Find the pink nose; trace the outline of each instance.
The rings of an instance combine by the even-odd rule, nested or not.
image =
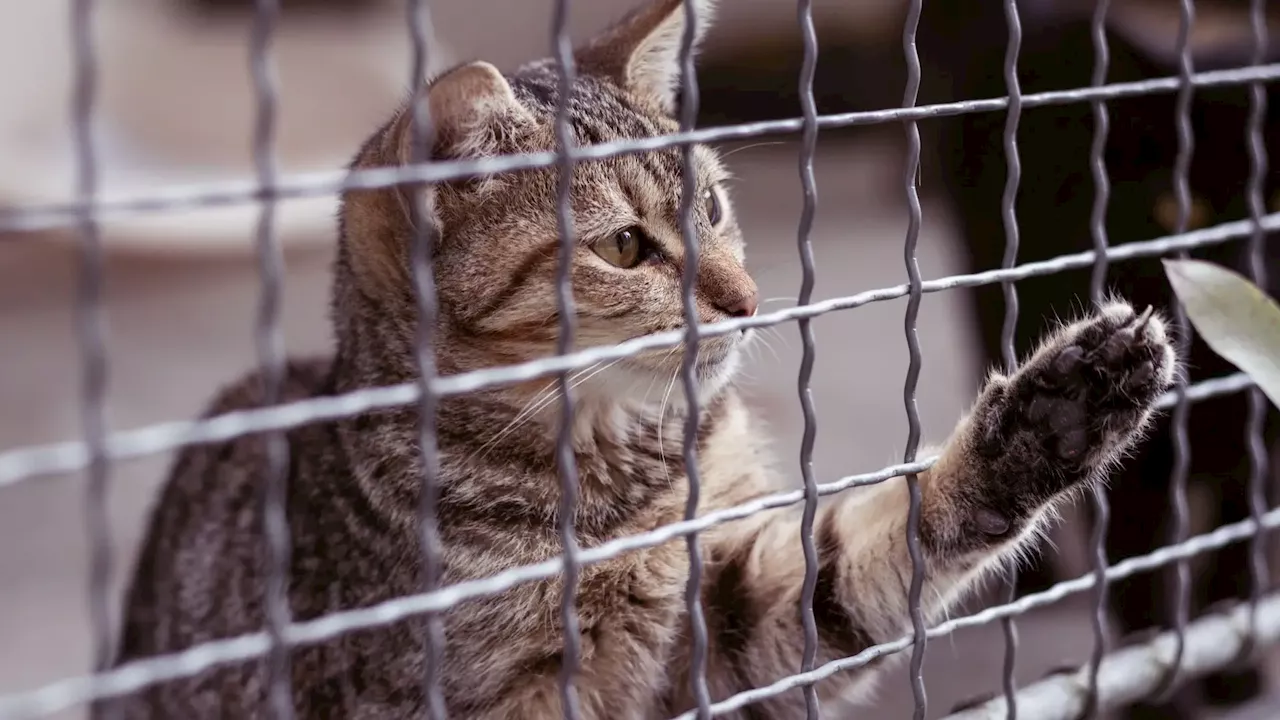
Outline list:
[[[743,317],[750,317],[756,314],[758,307],[758,293],[751,292],[742,296],[737,299],[718,306],[720,310],[731,316],[736,318]]]

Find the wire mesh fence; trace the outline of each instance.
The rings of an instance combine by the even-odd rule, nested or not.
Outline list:
[[[1003,604],[929,627],[920,608],[926,568],[919,546],[920,496],[917,476],[937,459],[918,457],[921,430],[915,395],[924,364],[915,327],[923,294],[1000,283],[1006,300],[1003,365],[1016,370],[1013,335],[1018,315],[1017,281],[1078,268],[1092,268],[1092,301],[1101,302],[1109,264],[1246,241],[1254,280],[1264,280],[1264,235],[1280,230],[1280,213],[1265,213],[1261,190],[1268,170],[1263,142],[1264,84],[1280,79],[1280,64],[1266,64],[1265,2],[1252,0],[1253,63],[1246,67],[1195,73],[1188,42],[1196,11],[1192,0],[1181,0],[1178,76],[1108,85],[1107,0],[1099,0],[1091,20],[1095,50],[1092,87],[1022,94],[1017,80],[1022,33],[1016,0],[1007,0],[1006,96],[917,106],[922,71],[915,38],[924,0],[910,0],[901,42],[909,77],[899,109],[819,115],[811,86],[819,52],[811,0],[797,0],[805,62],[799,80],[803,117],[710,128],[694,128],[699,99],[692,55],[699,16],[686,1],[679,132],[642,140],[573,147],[565,108],[556,117],[557,152],[459,161],[431,161],[426,148],[431,119],[414,106],[414,162],[404,167],[281,176],[274,161],[277,85],[271,63],[271,42],[280,0],[257,0],[250,63],[258,107],[253,141],[256,180],[180,187],[136,197],[98,198],[98,154],[90,134],[98,79],[93,42],[94,0],[71,0],[76,80],[71,117],[80,175],[75,202],[7,210],[0,214],[0,232],[74,227],[82,240],[77,324],[83,352],[82,440],[0,450],[0,488],[65,472],[86,471],[89,512],[85,519],[92,545],[90,602],[95,650],[93,672],[0,698],[0,718],[33,718],[254,658],[269,658],[272,711],[290,717],[289,650],[414,617],[428,618],[427,687],[432,717],[445,718],[439,678],[444,646],[441,613],[466,600],[499,594],[522,583],[561,576],[573,588],[582,569],[625,553],[684,538],[691,563],[686,597],[695,651],[688,681],[697,706],[680,718],[718,717],[772,696],[803,687],[810,717],[819,716],[815,684],[833,675],[909,649],[916,719],[928,710],[922,671],[926,642],[964,628],[1000,621],[1007,644],[1000,698],[952,717],[1075,717],[1172,688],[1187,675],[1203,674],[1280,638],[1280,603],[1269,595],[1263,536],[1280,525],[1280,511],[1266,507],[1263,420],[1266,400],[1242,373],[1177,388],[1159,402],[1173,413],[1178,461],[1169,485],[1176,530],[1165,548],[1108,566],[1103,546],[1107,521],[1106,495],[1094,490],[1093,572],[1020,599],[1011,593]],[[279,402],[285,364],[280,311],[282,256],[273,225],[275,203],[289,198],[418,183],[437,183],[532,168],[556,168],[559,179],[559,353],[542,359],[448,376],[438,376],[430,350],[437,309],[426,222],[414,241],[413,278],[419,314],[418,381],[292,402]],[[684,273],[685,328],[572,352],[575,327],[568,269],[574,234],[568,184],[578,163],[678,146],[688,168],[694,144],[801,133],[799,166],[804,202],[796,240],[804,278],[796,307],[708,324],[697,321],[692,270]],[[108,362],[102,307],[103,252],[99,224],[112,218],[256,201],[262,206],[256,239],[262,288],[255,336],[265,390],[265,406],[193,421],[176,421],[108,433],[103,414]],[[263,497],[270,556],[266,629],[111,668],[112,622],[105,597],[112,573],[105,496],[115,462],[255,434],[268,438],[270,481]],[[284,506],[285,430],[400,406],[420,411],[425,464],[421,541],[427,587],[420,593],[299,623],[292,621],[286,599],[289,545]],[[437,524],[436,404],[443,398],[550,376],[559,381],[564,427],[556,443],[561,479],[562,557],[443,587]],[[683,521],[580,549],[573,524],[577,484],[569,432],[574,410],[570,371],[682,343],[687,350],[681,375],[690,408],[683,446],[690,490]],[[696,347],[707,338],[793,321],[798,324],[804,348],[798,390],[805,423],[800,468],[804,486],[717,511],[699,513]],[[804,654],[796,674],[713,703],[706,684],[707,629],[702,618],[699,532],[770,509],[802,504]],[[810,383],[815,352],[810,322],[819,315],[906,297],[905,335],[909,356],[903,395],[908,420],[906,452],[897,465],[820,484],[813,474],[814,411]],[[812,529],[819,497],[903,478],[912,499],[906,539],[912,561],[909,594],[911,634],[818,666],[813,601],[818,569]],[[903,255],[907,282],[814,303],[815,264],[810,236],[819,199],[813,169],[818,133],[824,129],[898,122],[905,130],[908,150],[902,186],[909,212]],[[923,216],[917,188],[921,158],[920,121],[948,116],[1005,110],[1004,260],[1000,268],[924,280],[915,255]],[[1090,102],[1096,123],[1090,158],[1095,186],[1091,251],[1018,264],[1019,122],[1024,108]],[[1156,93],[1177,93],[1179,153],[1172,172],[1179,211],[1173,235],[1110,246],[1105,221],[1110,186],[1104,159],[1110,99]],[[1188,538],[1186,413],[1199,400],[1241,391],[1250,395],[1251,518]],[[1198,87],[1249,85],[1252,113],[1240,136],[1249,148],[1248,219],[1191,231],[1188,171],[1194,147],[1189,101]],[[1020,689],[1015,684],[1018,615],[1084,591],[1094,593],[1094,651],[1087,667]],[[1179,568],[1176,629],[1147,644],[1110,652],[1104,607],[1109,582],[1168,565]],[[1251,592],[1247,608],[1191,622],[1188,603],[1189,559],[1227,544],[1251,541]],[[567,718],[581,715],[572,684],[581,659],[574,593],[566,592],[559,612],[566,640],[560,684]],[[432,48],[428,0],[409,0],[406,23],[413,45],[412,87],[423,87]],[[551,36],[562,98],[575,81],[575,68],[568,33],[569,1],[556,0]],[[686,268],[697,267],[694,172],[686,172],[680,209]],[[1179,312],[1180,337],[1190,337],[1186,317]]]

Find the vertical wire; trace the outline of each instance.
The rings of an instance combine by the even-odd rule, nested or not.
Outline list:
[[[1268,473],[1268,457],[1263,438],[1263,432],[1268,406],[1264,395],[1256,385],[1248,390],[1247,442],[1250,460],[1249,499],[1250,514],[1259,531],[1250,539],[1250,564],[1252,580],[1250,592],[1250,632],[1243,656],[1251,655],[1255,641],[1258,604],[1269,583],[1269,571],[1266,555],[1265,535],[1261,530],[1262,515],[1267,511],[1266,480]],[[1254,228],[1248,247],[1249,275],[1260,288],[1265,288],[1267,283],[1264,251],[1265,233],[1261,224],[1264,212],[1263,185],[1268,168],[1267,154],[1262,128],[1267,108],[1267,97],[1262,83],[1253,81],[1250,85],[1250,112],[1247,128],[1247,139],[1250,158],[1250,175],[1248,180],[1247,197],[1250,215]],[[1268,41],[1265,10],[1266,0],[1250,0],[1250,17],[1254,43],[1251,64],[1260,66],[1266,57]]]
[[[798,323],[803,351],[798,380],[798,390],[804,422],[800,462],[805,494],[801,525],[801,540],[805,563],[805,573],[801,597],[801,615],[804,637],[801,673],[813,670],[816,660],[818,637],[813,605],[818,575],[818,561],[813,534],[813,528],[818,502],[818,490],[813,468],[813,453],[816,435],[816,416],[813,405],[811,380],[815,357],[814,338],[810,318],[803,318]],[[810,304],[815,282],[815,272],[811,233],[816,211],[817,193],[813,164],[818,134],[816,102],[813,89],[818,50],[812,10],[812,0],[798,0],[798,16],[804,49],[799,91],[804,121],[799,166],[803,203],[798,232],[798,247],[802,269],[802,282],[796,305],[803,306]],[[815,720],[821,715],[815,684],[806,684],[804,688],[807,718]]]
[[[1194,142],[1190,117],[1190,106],[1192,98],[1192,62],[1189,38],[1195,15],[1194,0],[1181,0],[1181,21],[1177,43],[1179,58],[1179,89],[1176,100],[1176,124],[1179,147],[1174,166],[1173,181],[1178,208],[1176,234],[1187,232],[1190,210],[1189,171]],[[1185,379],[1176,387],[1177,401],[1172,416],[1174,447],[1174,465],[1170,481],[1170,502],[1174,516],[1170,544],[1180,543],[1186,535],[1188,522],[1187,485],[1190,462],[1190,451],[1187,426],[1190,408],[1186,394]],[[1176,563],[1176,583],[1174,617],[1176,632],[1176,645],[1169,669],[1162,681],[1156,696],[1168,697],[1176,687],[1185,648],[1185,630],[1189,614],[1189,564],[1185,558]],[[1192,330],[1183,305],[1174,297],[1175,318],[1180,355],[1185,359],[1190,346]],[[1185,258],[1190,254],[1181,250],[1176,257]]]
[[[1002,216],[1006,238],[1002,267],[1011,268],[1016,264],[1020,235],[1016,212],[1016,199],[1021,179],[1021,165],[1017,142],[1017,134],[1022,112],[1022,96],[1017,71],[1022,35],[1022,31],[1016,0],[1005,0],[1005,11],[1008,28],[1008,39],[1004,67],[1004,74],[1009,102],[1003,141],[1007,167],[1007,177],[1002,202]],[[1003,668],[1002,685],[1006,700],[1008,720],[1017,720],[1017,705],[1015,673],[1017,657],[1018,636],[1014,617],[1006,617],[1001,620],[1006,647]],[[1019,314],[1017,290],[1013,281],[1004,281],[1002,285],[1005,313],[1001,339],[1003,360],[1006,372],[1010,375],[1016,371],[1018,363],[1014,342]],[[1017,566],[1011,568],[1007,585],[1006,602],[1013,602],[1017,597]]]
[[[270,48],[279,11],[279,0],[255,0],[255,12],[251,35],[250,62],[256,105],[252,150],[262,203],[256,238],[261,287],[256,328],[256,342],[262,378],[262,403],[265,408],[278,404],[285,373],[285,358],[280,321],[283,258],[275,230],[275,186],[277,171],[274,155],[277,92]],[[267,572],[265,606],[270,648],[268,655],[268,713],[279,720],[293,717],[290,652],[284,636],[291,616],[288,595],[290,539],[286,509],[287,498],[288,440],[283,430],[264,434],[267,465],[267,480],[263,489],[263,524],[267,545]]]
[[[93,634],[95,670],[100,672],[109,669],[113,656],[109,588],[112,573],[111,538],[107,499],[110,465],[106,450],[106,429],[105,406],[108,377],[105,315],[102,298],[105,271],[101,238],[95,207],[98,188],[98,159],[92,136],[93,114],[97,92],[97,65],[93,36],[93,0],[75,0],[72,8],[70,29],[74,55],[74,84],[71,102],[71,124],[77,164],[77,194],[82,206],[78,223],[80,238],[80,271],[76,301],[77,321],[82,360],[81,393],[81,424],[89,456],[85,502],[85,527],[90,556],[90,574],[88,586],[88,611]],[[115,715],[114,704],[106,704],[103,711]]]
[[[443,570],[438,524],[439,464],[436,421],[438,400],[431,385],[436,375],[434,336],[438,313],[432,253],[438,239],[435,220],[425,206],[425,190],[410,185],[413,196],[408,204],[413,232],[411,266],[418,317],[415,357],[418,368],[419,402],[419,440],[423,465],[419,513],[420,543],[423,560],[423,590],[430,593],[439,586]],[[428,92],[426,75],[430,60],[427,37],[432,33],[429,9],[423,0],[408,0],[407,18],[412,46],[411,59],[411,125],[409,162],[414,165],[428,161],[431,150],[430,103],[423,94]],[[445,720],[447,712],[441,687],[441,678],[446,640],[441,613],[434,612],[425,614],[424,679],[423,689],[428,719]]]
[[[559,77],[559,100],[555,120],[558,160],[557,216],[561,234],[556,278],[559,319],[558,354],[565,355],[572,351],[576,326],[572,285],[572,265],[575,247],[571,199],[574,159],[570,109],[575,73],[571,42],[568,32],[569,0],[556,0],[552,39]],[[561,480],[561,502],[559,510],[559,523],[564,555],[564,574],[561,616],[565,644],[560,678],[563,716],[569,720],[580,716],[579,700],[574,685],[574,677],[579,669],[581,655],[579,621],[575,603],[580,571],[579,551],[574,524],[578,494],[578,480],[576,462],[571,442],[574,419],[574,408],[568,370],[557,375],[561,399],[561,420],[557,443],[557,454]]]
[[[689,487],[684,519],[689,520],[696,518],[701,492],[696,443],[701,412],[696,371],[700,332],[695,295],[698,273],[700,245],[694,220],[698,184],[692,144],[682,146],[682,196],[679,215],[684,248],[682,287],[685,327],[685,349],[681,370],[687,410],[683,441],[683,458]],[[699,720],[710,719],[710,699],[706,676],[708,645],[707,629],[701,603],[702,563],[697,532],[686,535],[690,566],[686,602],[693,642],[689,680]],[[680,50],[681,83],[680,124],[681,132],[689,132],[695,126],[699,102],[696,73],[693,60],[693,46],[697,36],[697,4],[687,0],[683,4],[685,20]]]
[[[917,186],[920,168],[921,142],[917,121],[905,122],[908,145],[907,160],[904,171],[904,187],[909,210],[908,228],[904,242],[904,260],[908,276],[909,294],[904,323],[909,356],[909,364],[903,393],[908,425],[908,437],[904,457],[904,463],[914,462],[922,432],[916,397],[922,358],[919,345],[917,322],[922,296],[922,280],[916,254],[922,218],[922,213]],[[923,665],[927,639],[921,600],[926,569],[919,539],[921,508],[921,493],[918,474],[910,473],[906,477],[909,500],[906,541],[909,556],[912,562],[912,572],[908,594],[908,609],[913,629],[913,645],[909,676],[914,698],[914,720],[923,720],[928,709],[923,673]],[[921,78],[921,68],[916,39],[923,0],[911,0],[904,24],[903,47],[908,73],[902,107],[912,107],[916,104]]]
[[[1092,718],[1097,712],[1099,671],[1107,646],[1107,608],[1108,590],[1106,541],[1110,516],[1110,507],[1104,483],[1096,482],[1092,487],[1091,496],[1094,508],[1094,525],[1091,538],[1095,581],[1092,624],[1094,636],[1094,644],[1090,665],[1088,690],[1083,718]],[[1109,244],[1105,221],[1110,195],[1110,182],[1105,160],[1105,152],[1109,131],[1109,115],[1105,100],[1091,100],[1095,126],[1090,155],[1090,164],[1095,187],[1095,195],[1090,221],[1091,234],[1096,255],[1091,278],[1090,297],[1095,307],[1101,307],[1109,265],[1107,250]],[[1098,0],[1092,20],[1092,36],[1095,54],[1095,62],[1092,79],[1093,88],[1105,85],[1109,69],[1109,48],[1104,25],[1111,0]]]

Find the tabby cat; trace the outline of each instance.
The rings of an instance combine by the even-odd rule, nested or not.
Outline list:
[[[1051,505],[1087,485],[1134,444],[1179,365],[1159,316],[1117,300],[1054,332],[1014,375],[994,374],[921,482],[920,546],[929,565],[923,612],[935,620],[984,574],[1033,540]],[[439,237],[433,251],[440,310],[435,333],[436,363],[444,375],[545,356],[557,345],[555,169],[421,187],[350,191],[343,200],[333,302],[337,356],[289,366],[286,398],[316,397],[415,378],[416,311],[410,279],[410,193],[425,193]],[[288,432],[289,602],[296,620],[369,605],[423,589],[417,510],[423,468],[416,408],[408,407],[296,428]],[[265,536],[259,506],[267,459],[262,439],[250,437],[182,452],[155,511],[127,603],[120,663],[262,628]],[[439,521],[445,581],[453,583],[552,558],[558,552],[557,414],[536,381],[440,400],[437,420],[440,469]],[[677,220],[683,175],[680,150],[670,149],[581,164],[573,178],[571,201],[577,238],[572,274],[580,347],[607,344],[682,326],[682,249]],[[669,386],[682,361],[679,348],[653,351],[576,374],[577,415],[571,434],[581,491],[573,523],[585,548],[681,519],[688,489],[680,445],[687,406]],[[689,709],[691,648],[685,597],[689,568],[685,544],[679,539],[585,567],[576,591],[582,659],[575,681],[583,718],[651,719]],[[796,673],[802,654],[800,511],[791,506],[702,532],[704,605],[709,638],[707,680],[713,700]],[[561,581],[522,583],[498,596],[464,602],[446,613],[447,648],[438,680],[451,718],[560,718]],[[814,601],[821,663],[899,637],[908,630],[907,493],[898,481],[837,495],[821,505],[813,526],[819,566]],[[685,7],[680,0],[655,0],[576,50],[579,75],[568,103],[573,140],[581,145],[673,132]],[[425,631],[419,617],[293,650],[290,699],[299,717],[417,718],[425,715]],[[434,156],[455,159],[554,149],[558,80],[554,63],[540,60],[505,76],[485,61],[461,65],[436,78],[419,95],[435,122]],[[766,434],[733,387],[749,331],[705,339],[697,361],[702,413],[697,441],[703,512],[744,502],[783,487],[770,467]],[[697,310],[703,323],[756,314],[758,292],[743,265],[743,242],[715,153],[697,146]],[[110,703],[122,718],[262,717],[267,714],[269,666],[258,659],[158,685]],[[354,168],[404,164],[411,122],[407,103],[360,149]],[[820,684],[821,698],[865,696],[881,662]],[[736,717],[797,717],[805,700],[799,689],[740,710]],[[259,405],[261,381],[251,376],[221,393],[210,414]],[[710,20],[708,5],[698,4],[701,29]]]

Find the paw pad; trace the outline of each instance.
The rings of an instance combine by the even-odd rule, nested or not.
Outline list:
[[[1067,328],[1014,379],[1027,389],[1021,414],[1025,429],[1039,434],[1042,444],[1061,460],[1080,460],[1092,450],[1103,450],[1123,440],[1136,429],[1171,378],[1172,357],[1161,324],[1150,307],[1139,315],[1127,306],[1113,306],[1093,318]]]
[[[1084,359],[1084,350],[1078,346],[1072,345],[1060,352],[1053,362],[1049,377],[1060,382],[1067,380],[1078,368],[1080,364]]]
[[[979,453],[996,464],[993,470],[1007,476],[1034,479],[1028,500],[1037,504],[1090,477],[1096,469],[1113,460],[1138,434],[1158,398],[1173,381],[1176,357],[1165,336],[1164,324],[1149,307],[1140,314],[1124,303],[1108,305],[1092,317],[1061,329],[1015,374],[986,393]],[[989,525],[993,530],[1000,524],[992,520]],[[1005,507],[1007,503],[998,501],[994,506]],[[993,534],[980,524],[981,532]]]
[[[989,508],[981,507],[974,513],[974,521],[978,530],[986,535],[998,537],[1004,535],[1009,532],[1011,525],[1009,518]]]

